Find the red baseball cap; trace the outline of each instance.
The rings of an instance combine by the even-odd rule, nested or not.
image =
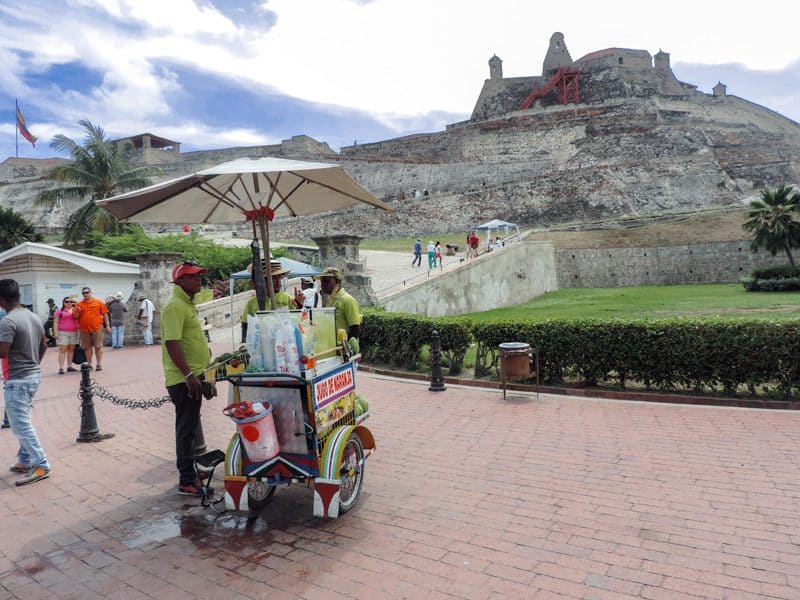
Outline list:
[[[176,283],[179,278],[184,276],[198,274],[203,274],[208,272],[207,268],[200,267],[195,261],[185,261],[175,266],[172,271],[172,282]]]

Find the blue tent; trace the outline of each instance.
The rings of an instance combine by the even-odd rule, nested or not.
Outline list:
[[[318,275],[322,270],[309,264],[280,256],[277,260],[281,263],[282,267],[289,270],[288,277],[312,277]],[[251,279],[251,274],[247,269],[231,274],[230,279],[231,329],[233,338],[232,339],[233,346],[235,346],[235,334],[233,328],[234,323],[233,306],[234,280]]]
[[[279,257],[278,260],[284,268],[289,270],[289,277],[312,277],[318,275],[322,270],[309,264],[283,257]],[[247,269],[234,273],[230,276],[232,280],[239,279],[251,279],[251,274]]]

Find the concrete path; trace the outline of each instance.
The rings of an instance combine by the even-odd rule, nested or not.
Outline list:
[[[427,598],[612,598],[681,599],[800,598],[800,417],[797,413],[598,401],[552,396],[503,395],[491,390],[452,387],[435,394],[425,384],[361,375],[359,388],[371,404],[370,426],[379,450],[367,463],[363,493],[355,510],[332,522],[311,518],[312,491],[300,486],[281,489],[259,519],[249,524],[241,514],[215,514],[194,499],[175,495],[172,407],[133,411],[98,399],[96,409],[100,428],[117,436],[96,444],[75,444],[80,425],[77,374],[56,375],[55,354],[47,354],[34,416],[55,472],[50,479],[17,489],[11,472],[0,473],[0,598],[225,599],[250,598]],[[107,353],[103,372],[94,374],[97,382],[123,397],[145,399],[163,396],[159,347],[133,348]],[[220,412],[226,402],[219,398],[205,405],[204,418],[208,447],[224,447],[233,427]],[[14,461],[16,445],[10,430],[1,430],[0,451],[7,465]],[[213,484],[223,485],[219,471]]]

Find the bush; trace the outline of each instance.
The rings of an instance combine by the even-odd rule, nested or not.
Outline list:
[[[793,267],[790,265],[785,265],[778,267],[773,267],[754,270],[751,275],[751,279],[762,280],[780,279],[791,278],[800,278],[800,267]]]
[[[476,376],[486,375],[497,365],[497,348],[501,342],[515,341],[528,343],[539,351],[541,380],[546,383],[562,384],[565,376],[582,377],[589,386],[602,381],[624,387],[628,381],[636,380],[646,387],[664,390],[686,389],[698,392],[722,392],[733,395],[742,385],[754,395],[756,386],[775,385],[787,399],[796,392],[800,362],[800,321],[779,323],[746,320],[670,319],[671,320],[622,322],[510,321],[477,325],[473,329],[483,361],[476,361]]]
[[[430,344],[431,332],[437,330],[440,336],[443,366],[447,367],[450,374],[455,374],[461,371],[465,356],[472,340],[470,320],[462,318],[432,318],[405,314],[385,312],[379,309],[365,309],[364,314],[364,325],[361,338],[362,353],[367,361],[388,364],[407,369],[417,369],[422,349]]]
[[[747,279],[742,281],[744,288],[748,291],[780,292],[789,291],[796,291],[800,290],[800,277],[784,277],[786,278],[762,279]]]

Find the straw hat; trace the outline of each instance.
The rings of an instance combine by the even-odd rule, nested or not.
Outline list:
[[[277,260],[270,260],[270,273],[272,277],[289,273],[289,269],[284,268],[281,263]],[[247,267],[247,271],[252,275],[253,269],[253,265],[251,262]],[[261,261],[262,270],[266,270],[266,262],[263,258]]]

